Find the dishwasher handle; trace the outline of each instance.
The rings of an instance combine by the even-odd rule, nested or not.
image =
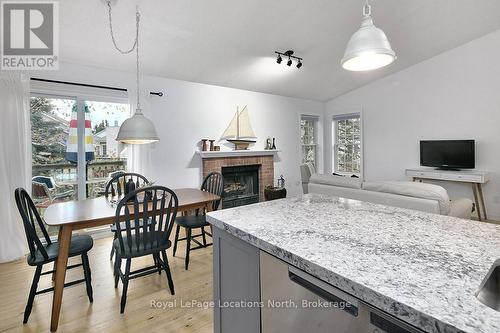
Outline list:
[[[334,289],[334,287],[330,286],[325,283],[321,281],[311,277],[306,273],[299,270],[294,267],[289,266],[288,276],[291,281],[297,284],[323,299],[329,302],[333,302],[339,304],[345,304],[348,306],[340,307],[336,309],[342,310],[355,317],[359,316],[358,315],[358,303],[355,299],[351,300],[353,301],[347,300],[342,299],[344,298],[352,299],[344,293],[339,290]],[[343,295],[337,295],[333,293],[341,294]],[[323,285],[323,287],[318,285],[319,284]],[[314,279],[314,282],[310,281]],[[328,291],[324,289],[329,289]]]

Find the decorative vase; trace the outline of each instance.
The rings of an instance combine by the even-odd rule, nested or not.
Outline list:
[[[270,149],[274,150],[278,149],[276,147],[275,141],[275,138],[273,138],[272,148]]]
[[[216,140],[209,140],[210,144],[210,151],[214,151],[214,141]]]

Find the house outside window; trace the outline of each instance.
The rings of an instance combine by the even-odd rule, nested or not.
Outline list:
[[[311,163],[317,167],[318,151],[318,117],[302,115],[300,123],[301,146],[302,156],[302,163]]]
[[[334,172],[338,174],[355,175],[360,176],[362,171],[362,134],[361,117],[359,113],[338,115],[333,117],[333,122],[332,126],[333,132],[333,160]]]

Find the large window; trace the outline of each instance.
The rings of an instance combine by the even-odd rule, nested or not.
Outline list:
[[[357,114],[350,114],[334,116],[332,130],[333,128],[333,158],[334,172],[339,174],[360,175],[362,166],[362,144],[361,121],[360,114],[356,113]]]
[[[74,97],[36,92],[30,97],[31,119],[32,157],[32,196],[36,206],[41,213],[52,203],[57,202],[97,197],[103,194],[104,188],[110,174],[119,170],[125,170],[127,165],[127,154],[124,146],[115,140],[118,133],[119,127],[130,114],[128,102],[110,98],[107,102],[105,97],[98,97],[99,101],[95,101],[95,97],[78,96]],[[49,229],[49,234],[54,234],[57,230]]]
[[[313,116],[302,116],[300,124],[301,142],[302,156],[302,163],[311,163],[317,167],[317,153],[318,147],[317,143],[318,137],[318,129],[317,131],[318,118]]]

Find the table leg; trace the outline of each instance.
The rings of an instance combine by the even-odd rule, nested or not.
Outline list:
[[[478,191],[477,190],[476,183],[472,183],[473,195],[474,195],[475,205],[479,221],[482,221],[481,212],[482,208],[479,201]]]
[[[56,276],[55,272],[56,272],[57,261],[54,261],[53,266],[52,281],[55,281],[55,276]],[[60,244],[61,238],[61,234],[62,233],[58,232],[58,244]]]
[[[55,281],[53,297],[51,323],[50,332],[55,332],[58,327],[59,318],[62,300],[67,265],[68,259],[69,249],[71,241],[72,227],[71,225],[64,225],[60,227],[59,234],[59,252],[57,260]]]
[[[477,186],[477,190],[480,202],[481,202],[482,213],[484,218],[484,220],[486,220],[488,219],[487,216],[485,204],[482,188],[482,185],[479,183],[477,183],[476,186]]]

